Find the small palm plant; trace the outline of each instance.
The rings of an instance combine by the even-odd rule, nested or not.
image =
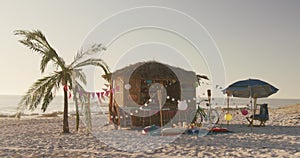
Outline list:
[[[196,78],[197,76],[197,82],[200,87],[201,83],[199,83],[203,80],[201,79],[209,80],[209,78],[205,75],[198,75],[197,73]]]
[[[41,73],[44,73],[47,66],[50,62],[54,65],[55,69],[54,71],[46,76],[39,79],[33,84],[22,98],[19,104],[19,108],[22,107],[26,107],[31,110],[36,109],[41,102],[41,109],[44,113],[48,106],[55,96],[56,91],[63,86],[64,98],[64,103],[63,126],[63,133],[69,133],[68,114],[68,88],[72,89],[73,85],[79,83],[74,79],[78,79],[81,83],[86,84],[86,76],[83,71],[82,68],[86,66],[94,66],[101,67],[105,74],[109,74],[109,69],[106,63],[102,59],[90,58],[86,58],[89,56],[99,52],[106,49],[100,44],[94,45],[88,49],[83,49],[78,52],[71,64],[67,65],[63,59],[57,53],[53,48],[48,42],[46,38],[41,31],[37,30],[30,31],[20,30],[15,30],[15,34],[23,37],[24,38],[18,41],[23,44],[35,52],[39,53],[42,57],[40,65],[40,69]]]

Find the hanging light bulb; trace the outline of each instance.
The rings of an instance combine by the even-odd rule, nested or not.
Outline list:
[[[129,84],[125,84],[125,89],[127,90],[131,89],[131,85]]]
[[[186,110],[188,106],[186,102],[187,101],[179,101],[178,105],[178,109],[181,110]]]

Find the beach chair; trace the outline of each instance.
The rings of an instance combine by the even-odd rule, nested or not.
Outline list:
[[[254,114],[254,118],[252,114],[250,117],[246,117],[247,121],[248,119],[249,125],[250,127],[251,123],[252,125],[254,120],[258,120],[260,121],[260,125],[258,126],[265,126],[265,123],[268,119],[269,121],[268,105],[269,104],[258,104],[258,106],[260,106],[260,113],[258,114]],[[252,119],[253,117],[253,121]]]

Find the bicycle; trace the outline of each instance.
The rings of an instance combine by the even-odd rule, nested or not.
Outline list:
[[[200,107],[200,103],[204,101],[209,101],[207,100],[203,100],[197,103],[197,111],[195,111],[191,113],[191,124],[195,124],[197,126],[203,126],[203,124],[215,125],[216,124],[219,122],[219,114],[216,109],[211,109],[211,106],[209,109],[205,109]],[[208,102],[207,105],[208,106],[210,106]]]

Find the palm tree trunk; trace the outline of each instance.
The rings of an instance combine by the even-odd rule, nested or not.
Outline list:
[[[68,97],[67,90],[68,89],[64,88],[64,108],[63,123],[63,133],[70,133],[69,131],[68,116]]]
[[[79,123],[80,119],[78,105],[78,101],[77,97],[78,91],[78,87],[77,84],[73,90],[73,99],[75,103],[76,117],[76,131],[80,130],[79,129]],[[73,83],[74,85],[77,83]]]
[[[78,101],[76,97],[74,99],[75,99],[75,103],[76,113],[76,131],[80,130],[79,129],[79,121],[80,119],[78,105]],[[75,95],[76,96],[76,92]]]

